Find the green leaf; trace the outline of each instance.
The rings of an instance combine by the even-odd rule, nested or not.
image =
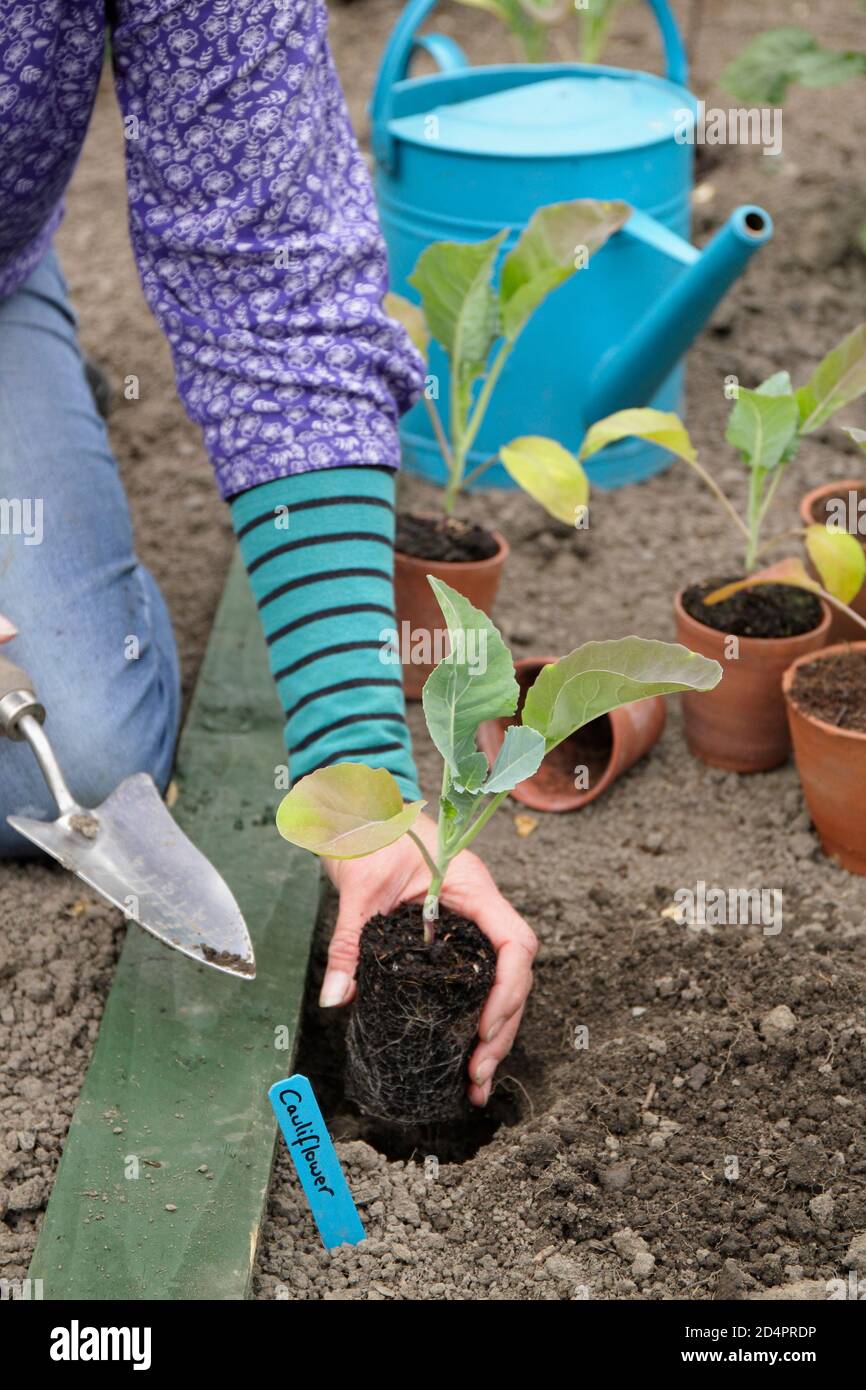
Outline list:
[[[522,722],[544,735],[548,750],[590,721],[618,707],[653,695],[690,691],[702,692],[714,688],[723,675],[720,665],[680,645],[630,636],[619,640],[589,642],[541,671],[526,697],[522,714]]]
[[[339,859],[350,859],[368,855],[396,841],[410,828],[426,803],[418,801],[405,806],[397,783],[386,769],[372,769],[363,764],[342,763],[320,769],[302,778],[284,797],[277,811],[276,826],[283,838],[318,855]]]
[[[475,740],[476,729],[484,720],[503,717],[515,713],[520,690],[514,674],[512,657],[498,631],[486,615],[473,607],[463,596],[433,576],[427,576],[443,614],[450,639],[451,652],[429,675],[422,692],[423,709],[430,736],[447,765],[458,790],[476,784],[479,754]]]
[[[546,745],[544,736],[529,726],[513,725],[506,730],[504,740],[489,776],[482,789],[487,794],[509,791],[537,771],[545,755]]]
[[[481,794],[480,789],[473,791],[459,790],[452,785],[449,789],[447,796],[439,802],[445,810],[446,818],[450,821],[465,824],[478,805]]]
[[[785,373],[780,373],[756,390],[740,387],[729,418],[725,436],[728,442],[738,449],[749,467],[771,471],[788,456],[797,439],[800,418],[796,400],[790,392],[790,380]],[[783,393],[779,388],[786,382],[789,390]]]
[[[818,48],[812,53],[804,54],[798,65],[796,78],[806,89],[817,89],[840,84],[853,78],[862,76],[866,70],[866,54],[861,52],[832,50]]]
[[[790,396],[794,393],[790,374],[783,370],[773,374],[762,383],[757,389],[761,394],[772,396]]]
[[[697,454],[684,425],[676,414],[651,408],[630,408],[615,413],[595,423],[586,434],[578,456],[582,459],[589,457],[608,445],[625,438],[634,436],[656,444],[690,463],[695,461]]]
[[[541,4],[531,8],[517,0],[458,0],[467,7],[482,9],[494,14],[502,21],[521,44],[527,61],[536,62],[544,58],[547,46],[547,27],[559,14],[554,14],[548,19],[545,9]]]
[[[808,30],[797,27],[782,27],[764,33],[752,40],[723,71],[719,80],[722,87],[731,92],[747,106],[763,106],[778,107],[783,103],[789,83],[798,79],[803,57],[814,53],[819,47],[816,39]]]
[[[861,450],[866,452],[866,431],[855,427],[843,427],[844,431]]]
[[[498,300],[492,288],[492,274],[499,248],[507,233],[505,229],[494,237],[479,243],[437,242],[425,248],[408,280],[420,293],[429,330],[448,355],[452,371],[452,389],[458,397],[461,418],[465,418],[471,398],[472,385],[485,370],[491,346],[500,332]]]
[[[824,588],[844,604],[849,604],[859,592],[866,577],[866,554],[858,538],[848,532],[827,525],[813,524],[806,528],[805,544],[808,554]]]
[[[510,341],[514,340],[530,317],[550,292],[572,276],[578,268],[581,250],[591,256],[626,222],[631,213],[630,206],[622,202],[605,202],[592,199],[580,199],[544,207],[536,211],[503,263],[499,293],[504,335]]]
[[[591,65],[598,62],[607,40],[617,12],[627,0],[592,0],[591,9],[582,9],[578,11],[578,20],[580,31],[580,61]]]
[[[387,314],[403,326],[413,344],[426,362],[428,357],[430,334],[424,313],[421,308],[399,294],[390,292],[384,296],[383,305]]]
[[[478,751],[467,755],[461,760],[459,781],[455,785],[456,791],[474,796],[481,790],[488,773],[488,764],[486,756],[483,752]]]
[[[800,433],[809,434],[821,426],[839,409],[855,400],[866,391],[866,322],[855,329],[819,363],[807,385],[797,391],[796,397],[801,419]]]
[[[515,439],[500,449],[500,460],[514,481],[553,516],[569,525],[575,525],[589,500],[589,482],[578,460],[567,450],[554,440],[538,436],[528,436]]]

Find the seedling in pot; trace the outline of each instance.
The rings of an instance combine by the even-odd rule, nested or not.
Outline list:
[[[866,392],[866,323],[853,331],[820,362],[806,385],[795,390],[787,372],[777,372],[756,389],[737,388],[726,431],[726,440],[738,449],[749,474],[746,514],[742,517],[700,461],[684,425],[675,414],[646,409],[623,410],[590,428],[579,455],[582,460],[610,443],[634,434],[654,439],[696,470],[743,537],[745,578],[704,595],[703,603],[713,607],[742,590],[769,583],[809,589],[864,624],[847,606],[866,578],[866,557],[857,539],[846,531],[817,523],[797,531],[789,530],[763,539],[764,523],[785,471],[796,455],[803,439],[827,423],[837,412]],[[795,535],[803,536],[809,557],[822,583],[811,580],[800,561],[792,556],[768,568],[759,568],[760,556]]]
[[[584,725],[621,706],[658,694],[711,691],[721,677],[721,666],[679,645],[633,637],[587,643],[542,671],[526,694],[519,724],[510,726],[492,768],[476,743],[476,733],[481,722],[514,715],[520,692],[511,655],[491,620],[450,587],[430,577],[450,637],[450,654],[435,668],[424,686],[423,706],[429,733],[443,760],[436,848],[430,852],[412,828],[425,803],[420,801],[404,806],[397,784],[387,771],[350,763],[326,767],[303,778],[285,797],[277,813],[277,829],[291,842],[325,857],[353,858],[375,853],[408,833],[429,870],[429,884],[412,938],[397,952],[389,947],[382,918],[367,923],[362,936],[357,998],[350,1027],[350,1089],[364,1107],[386,1119],[400,1118],[382,1098],[395,1094],[384,1073],[397,1069],[404,1089],[407,1060],[423,1074],[436,1071],[443,1076],[445,1099],[425,1097],[424,1118],[441,1118],[457,1104],[482,1005],[492,982],[492,949],[477,927],[440,910],[440,895],[451,861],[472,843],[513,788],[536,772],[546,754]],[[465,982],[449,997],[450,978],[457,966],[451,946],[454,937],[461,941],[481,986],[466,1002]],[[403,993],[377,1026],[369,1017],[393,990]],[[365,939],[377,941],[376,949],[365,953]]]
[[[421,308],[396,294],[386,296],[386,310],[406,327],[416,347],[426,357],[432,336],[446,354],[449,376],[449,422],[444,425],[435,401],[425,392],[423,397],[448,475],[443,502],[446,515],[451,517],[462,489],[495,463],[501,462],[516,482],[555,517],[573,526],[589,499],[589,483],[575,456],[557,441],[541,436],[523,436],[513,440],[466,475],[467,459],[483,423],[492,395],[523,329],[550,293],[570,279],[631,216],[628,204],[585,199],[546,206],[537,211],[503,260],[497,286],[493,284],[494,272],[507,229],[480,243],[437,242],[423,250],[409,280],[421,296]]]
[[[796,762],[810,816],[818,833],[824,851],[849,871],[866,876],[866,643],[832,645],[794,663],[784,675],[784,688]]]
[[[577,49],[580,62],[588,64],[597,63],[606,44],[615,19],[629,0],[459,0],[463,4],[493,13],[502,21],[520,48],[526,62],[542,62],[546,57],[551,33],[559,26],[557,37],[560,42],[567,41],[562,29],[562,20],[569,20],[573,11],[577,9]]]

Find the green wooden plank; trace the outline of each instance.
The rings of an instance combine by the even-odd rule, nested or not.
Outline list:
[[[237,980],[174,953],[135,925],[128,932],[29,1274],[43,1280],[45,1299],[239,1299],[247,1297],[277,1129],[266,1095],[268,1085],[291,1071],[311,936],[318,906],[319,874],[314,859],[280,841],[274,829],[274,768],[286,759],[280,735],[281,718],[257,614],[240,561],[230,573],[178,752],[176,817],[187,833],[223,874],[235,894],[251,932],[259,973],[254,981]]]

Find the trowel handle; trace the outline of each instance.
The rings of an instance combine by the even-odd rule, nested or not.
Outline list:
[[[41,723],[45,720],[45,710],[36,697],[31,680],[26,672],[0,654],[0,735],[4,734],[13,740],[19,741],[24,737],[17,726],[24,715],[31,715]]]

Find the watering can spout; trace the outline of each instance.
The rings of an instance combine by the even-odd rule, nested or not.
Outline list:
[[[634,212],[619,235],[636,238],[663,254],[680,261],[684,267],[675,283],[650,310],[623,342],[615,346],[601,361],[589,388],[585,414],[586,427],[617,410],[646,405],[669,375],[733,282],[743,271],[751,257],[772,235],[772,221],[768,213],[759,207],[746,205],[738,208],[701,253],[642,212]]]

